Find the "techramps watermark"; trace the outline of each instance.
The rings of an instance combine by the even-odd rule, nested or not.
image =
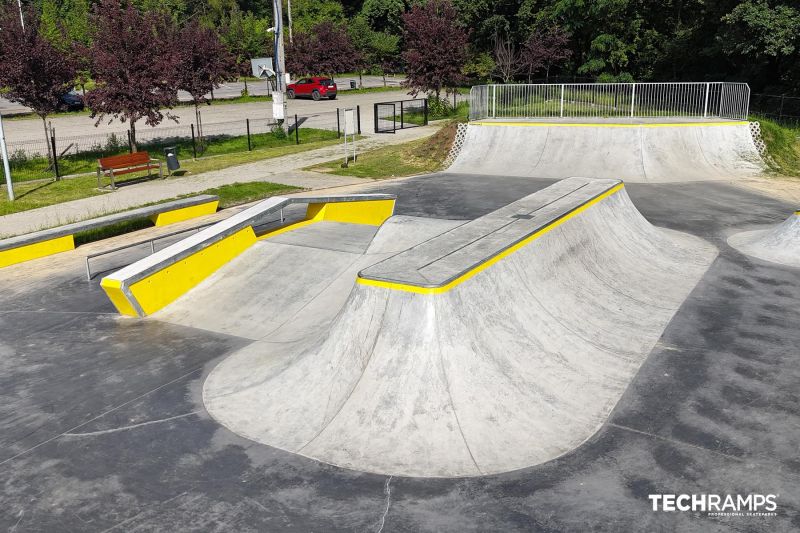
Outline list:
[[[597,118],[578,121],[480,121],[467,124],[462,148],[447,171],[460,173],[549,178],[567,178],[573,176],[588,176],[623,180],[627,182],[675,182],[725,180],[761,175],[766,168],[754,141],[748,122],[711,120],[682,121],[659,119],[638,119],[634,121],[606,120]]]
[[[652,226],[636,210],[619,180],[569,178],[468,223],[391,216],[376,232],[338,244],[332,233],[338,226],[319,224],[283,234],[284,243],[264,240],[232,261],[179,300],[154,315],[155,319],[192,324],[198,310],[211,303],[223,312],[203,319],[223,331],[258,328],[255,342],[218,363],[204,382],[203,398],[210,415],[234,432],[265,444],[342,467],[385,474],[428,477],[471,476],[503,472],[543,463],[577,448],[600,428],[669,322],[718,254],[715,247],[696,237]],[[255,293],[276,295],[278,304],[246,295]],[[298,272],[298,277],[271,275],[276,273]]]

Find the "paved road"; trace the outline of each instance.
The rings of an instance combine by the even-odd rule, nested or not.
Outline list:
[[[361,106],[363,133],[372,133],[373,103],[410,98],[404,90],[383,92],[354,94],[342,94],[335,100],[290,100],[287,105],[289,115],[307,116],[328,112],[333,112],[338,108]],[[248,118],[252,119],[272,117],[272,107],[270,102],[223,104],[203,107],[201,112],[203,123],[206,128],[211,124],[238,121],[244,122]],[[51,122],[58,137],[87,135],[116,132],[124,135],[127,125],[115,120],[110,123],[104,121],[95,125],[96,120],[86,115],[72,115],[52,118]],[[43,134],[41,121],[37,119],[28,120],[8,120],[4,123],[7,140],[11,143],[29,140],[40,140]],[[194,122],[194,108],[187,106],[172,110],[178,121],[164,120],[157,128],[173,128],[178,125],[187,127]],[[136,129],[144,135],[151,128],[139,120]]]

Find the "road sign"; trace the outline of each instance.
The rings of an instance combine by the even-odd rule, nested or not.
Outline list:
[[[267,57],[265,58],[257,58],[251,59],[251,68],[253,76],[264,79],[275,75],[274,66],[272,57]]]

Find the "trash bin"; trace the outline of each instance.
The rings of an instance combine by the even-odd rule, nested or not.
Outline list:
[[[163,151],[166,158],[166,165],[170,173],[176,170],[180,169],[180,165],[179,161],[177,157],[177,147],[174,146],[170,147],[164,147]]]
[[[357,85],[356,80],[350,80],[350,88],[352,89],[356,89],[357,87]]]

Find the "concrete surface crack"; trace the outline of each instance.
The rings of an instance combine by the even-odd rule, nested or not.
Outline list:
[[[14,525],[9,531],[9,533],[14,533],[14,532],[21,522],[23,518],[25,513],[24,509],[22,509],[19,514],[19,517],[17,521]]]
[[[394,476],[389,476],[386,481],[384,488],[384,493],[386,496],[386,501],[385,508],[380,521],[379,526],[375,533],[381,533],[385,525],[385,521],[388,514],[390,508],[391,498],[391,489],[390,484]]]
[[[64,433],[63,437],[86,437],[102,435],[124,431],[161,423],[183,418],[197,414],[202,411],[195,411],[162,419],[149,421],[122,427],[83,433]]]

